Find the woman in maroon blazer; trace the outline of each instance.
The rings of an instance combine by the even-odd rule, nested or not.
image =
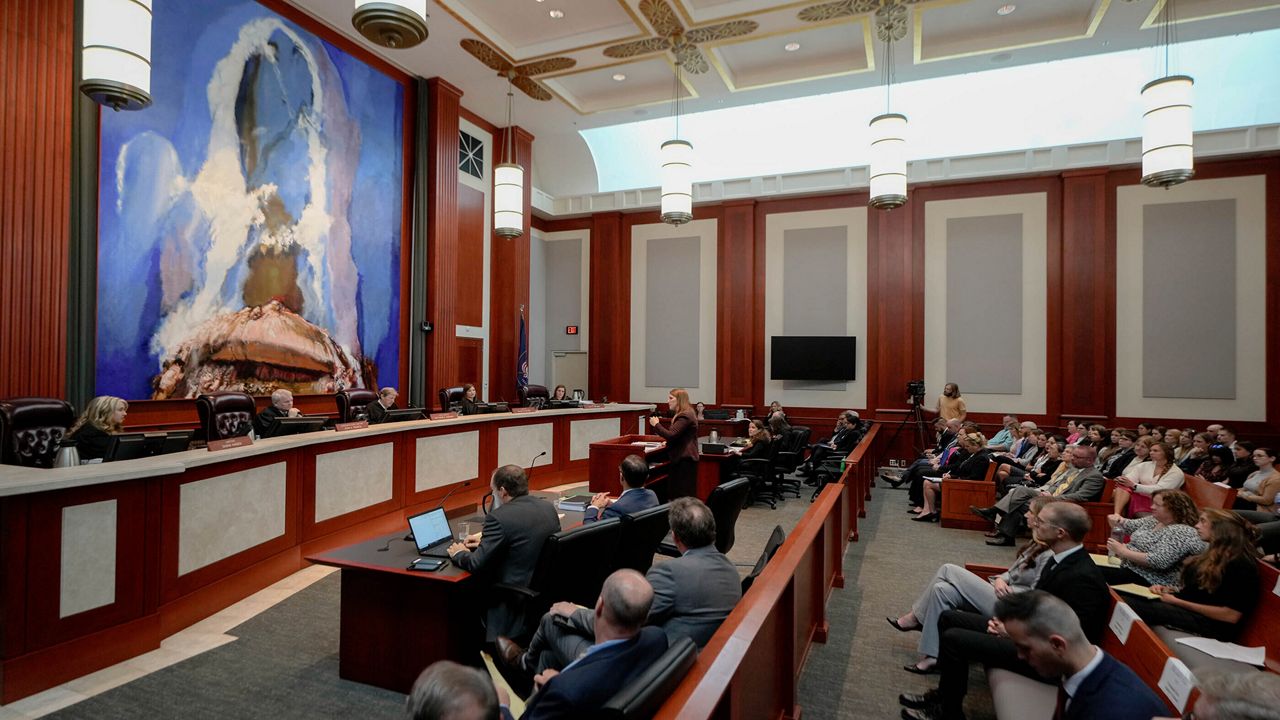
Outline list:
[[[676,388],[669,393],[668,405],[673,414],[672,422],[668,428],[661,425],[656,415],[650,418],[650,424],[655,432],[666,440],[670,465],[667,496],[663,501],[669,501],[679,497],[696,495],[697,462],[699,455],[696,414],[689,400],[687,390]]]

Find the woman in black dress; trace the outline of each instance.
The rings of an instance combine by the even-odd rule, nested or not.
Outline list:
[[[467,415],[477,414],[480,410],[478,400],[478,393],[474,384],[468,383],[463,385],[463,397],[461,403],[461,415]]]
[[[127,414],[128,404],[125,400],[112,396],[97,396],[89,402],[85,410],[69,430],[68,439],[75,440],[80,459],[85,460],[104,458],[110,447],[111,435],[123,432],[123,422]]]
[[[650,417],[650,424],[654,432],[666,440],[670,468],[666,501],[696,494],[697,463],[699,458],[697,434],[697,420],[687,392],[683,389],[676,388],[669,393],[668,406],[673,415],[669,428],[662,425],[656,415]]]

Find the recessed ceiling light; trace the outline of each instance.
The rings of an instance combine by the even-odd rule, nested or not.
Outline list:
[[[1016,10],[1016,5],[1011,3],[1003,5],[996,10],[996,13],[1001,16],[1006,16],[1012,13]]]
[[[622,73],[616,73],[612,75],[612,79],[619,82],[626,80],[626,75]]]
[[[800,49],[800,44],[797,42],[790,42],[784,45],[784,50],[788,52],[794,52]]]
[[[564,11],[557,9],[553,9],[549,11],[549,16],[554,19],[562,19],[564,16]]]

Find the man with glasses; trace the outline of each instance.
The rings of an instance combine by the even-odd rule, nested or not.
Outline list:
[[[1069,462],[1070,467],[1060,475],[1055,475],[1043,488],[1014,487],[995,505],[989,508],[970,507],[970,511],[997,524],[997,535],[986,544],[997,546],[1013,546],[1029,501],[1037,495],[1048,495],[1060,499],[1076,502],[1092,502],[1100,498],[1105,485],[1105,479],[1100,471],[1093,467],[1097,449],[1089,446],[1074,446],[1068,458],[1064,458],[1064,462]]]

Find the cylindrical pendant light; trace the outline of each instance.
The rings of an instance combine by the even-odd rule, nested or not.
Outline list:
[[[905,115],[894,113],[886,113],[873,118],[869,125],[871,132],[870,157],[870,206],[879,209],[892,209],[902,206],[907,200],[906,143],[905,137],[908,121]]]
[[[152,0],[84,0],[81,91],[98,103],[119,110],[138,110],[150,105]]]
[[[676,226],[692,221],[692,163],[693,149],[691,143],[685,140],[673,139],[663,143],[660,148],[661,170],[661,221]]]
[[[1183,75],[1175,75],[1154,80],[1143,87],[1141,94],[1144,107],[1142,149],[1142,183],[1149,186],[1166,187],[1186,182],[1194,175],[1192,112],[1192,98],[1193,78]]]
[[[507,239],[518,237],[523,234],[523,186],[524,170],[520,165],[512,163],[505,163],[494,166],[494,232],[499,236]]]
[[[412,47],[424,41],[428,36],[426,0],[356,0],[352,20],[353,26],[370,41],[387,48],[400,49]]]

